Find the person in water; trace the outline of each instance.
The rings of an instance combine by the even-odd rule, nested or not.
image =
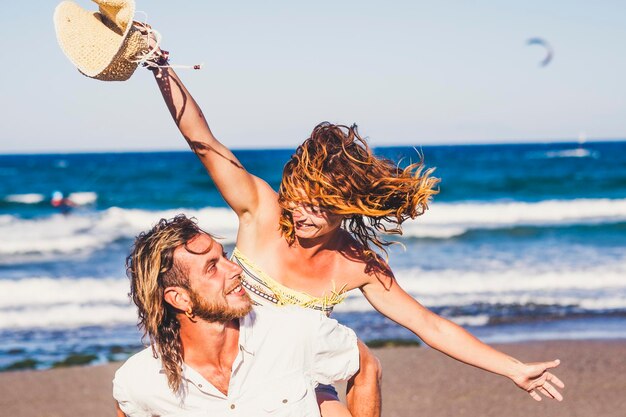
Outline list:
[[[483,343],[460,326],[430,311],[401,288],[385,259],[378,254],[388,243],[381,238],[384,232],[400,232],[403,221],[419,216],[427,209],[430,198],[435,194],[438,181],[421,162],[400,170],[395,163],[375,156],[356,128],[326,123],[319,124],[286,164],[278,193],[263,180],[247,172],[231,151],[213,135],[200,108],[171,67],[151,68],[166,104],[182,135],[203,164],[224,199],[237,215],[239,221],[236,246],[231,258],[243,268],[245,288],[257,304],[298,305],[330,313],[332,307],[343,300],[347,292],[359,289],[377,311],[410,330],[430,346],[461,362],[507,377],[538,402],[543,396],[561,401],[563,397],[557,389],[565,386],[550,370],[558,366],[559,360],[531,363],[524,363]],[[322,414],[326,417],[348,415],[359,416],[380,414],[379,388],[370,385],[348,399],[348,410],[330,393],[318,392]],[[166,64],[166,54],[158,63]]]
[[[53,191],[50,201],[51,206],[59,210],[61,214],[66,216],[70,214],[72,210],[77,206],[70,198],[65,196],[61,191]]]

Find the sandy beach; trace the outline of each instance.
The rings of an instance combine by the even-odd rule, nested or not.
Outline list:
[[[564,402],[544,401],[537,403],[507,380],[461,364],[425,347],[382,348],[374,350],[384,366],[383,394],[383,416],[388,417],[430,416],[435,417],[462,416],[526,417],[531,415],[557,417],[624,417],[626,409],[626,341],[552,341],[498,345],[499,349],[524,361],[534,361],[560,358],[562,363],[556,372],[566,384]],[[111,394],[111,380],[119,362],[106,365],[37,371],[10,372],[0,373],[0,406],[3,415],[15,417],[108,416],[114,415]]]

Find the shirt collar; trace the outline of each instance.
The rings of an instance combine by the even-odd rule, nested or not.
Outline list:
[[[239,319],[240,328],[239,329],[239,345],[241,349],[249,354],[254,355],[254,347],[252,343],[253,329],[253,325],[256,318],[256,314],[254,310],[251,310],[247,315]]]
[[[256,319],[256,314],[253,309],[247,315],[239,319],[239,348],[249,354],[254,355],[254,348],[252,344],[253,324]],[[186,373],[187,369],[193,369],[189,367],[183,362],[183,376]],[[161,365],[160,373],[164,373],[165,369]]]

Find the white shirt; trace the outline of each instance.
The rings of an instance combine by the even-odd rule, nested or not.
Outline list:
[[[352,330],[317,312],[299,307],[284,307],[258,306],[249,314],[240,320],[239,351],[232,365],[232,372],[227,395],[223,394],[192,368],[183,364],[183,387],[186,392],[184,397],[175,395],[169,387],[160,359],[154,358],[150,347],[134,355],[115,373],[113,395],[126,415],[130,417],[141,416],[239,416],[243,417],[272,416],[320,417],[314,389],[318,383],[329,384],[350,378],[359,368],[359,355],[356,336]]]

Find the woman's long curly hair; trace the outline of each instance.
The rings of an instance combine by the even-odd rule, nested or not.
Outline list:
[[[168,380],[168,384],[174,393],[179,393],[182,386],[182,374],[183,354],[179,333],[181,327],[175,315],[180,312],[164,301],[164,290],[174,285],[190,290],[187,270],[174,261],[174,252],[177,247],[182,246],[186,247],[188,242],[199,234],[204,233],[193,220],[183,215],[179,215],[170,220],[162,219],[152,229],[137,236],[131,253],[126,260],[126,270],[131,282],[130,296],[138,308],[139,326],[143,331],[143,337],[148,337],[155,357],[160,357]]]
[[[294,203],[311,204],[322,207],[333,213],[346,216],[343,225],[364,248],[366,254],[373,255],[371,243],[386,254],[385,247],[392,243],[381,239],[380,234],[401,234],[401,224],[409,218],[414,218],[424,213],[433,195],[438,193],[436,186],[440,180],[431,176],[434,168],[425,169],[423,158],[403,169],[390,160],[375,156],[365,141],[359,134],[356,125],[348,126],[336,125],[325,122],[315,127],[310,137],[299,147],[284,168],[279,193],[279,203],[282,209],[280,221],[281,231],[291,245],[295,240],[294,224],[290,210]]]

